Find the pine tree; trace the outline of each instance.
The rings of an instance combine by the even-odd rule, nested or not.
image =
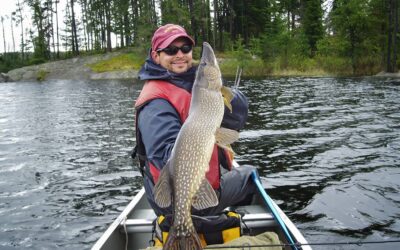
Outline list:
[[[26,60],[25,59],[25,48],[24,29],[24,16],[23,11],[24,13],[22,2],[21,4],[20,0],[17,0],[16,18],[17,25],[20,25],[21,29],[20,33],[21,37],[20,43],[21,57],[22,61]]]
[[[370,55],[371,57],[375,57],[376,49],[377,46],[374,41],[377,35],[374,31],[374,19],[371,15],[371,7],[370,3],[362,0],[335,0],[335,8],[332,10],[331,17],[334,34],[337,38],[341,45],[341,50],[344,56],[350,58],[353,75],[356,74],[358,70],[361,70],[358,65],[362,66],[361,62]]]
[[[2,26],[3,42],[4,49],[3,50],[4,55],[7,51],[6,44],[6,39],[4,25],[4,18],[2,15],[0,18]]]
[[[398,1],[396,0],[389,0],[388,3],[388,11],[387,9],[388,14],[388,18],[387,47],[387,54],[386,71],[392,73],[393,73],[397,71],[397,38],[399,30],[399,25],[398,14],[399,10],[398,5]]]
[[[33,14],[33,23],[36,29],[37,35],[32,37],[32,39],[34,50],[34,57],[37,62],[42,62],[50,58],[49,42],[48,40],[51,35],[49,33],[51,25],[49,22],[48,16],[50,12],[50,9],[47,2],[40,0],[24,0],[30,8],[31,7]]]
[[[322,22],[322,17],[323,13],[321,5],[321,0],[302,0],[301,25],[306,38],[307,38],[309,49],[310,47],[310,56],[314,56],[316,52],[317,48],[317,42],[323,37],[324,33]]]
[[[186,5],[181,4],[182,1],[176,0],[164,0],[162,1],[161,2],[161,22],[162,24],[173,23],[179,24],[187,29],[191,29],[191,24],[190,26],[191,20],[188,5],[184,6]]]
[[[79,55],[79,45],[78,40],[77,25],[75,15],[75,10],[74,8],[75,0],[70,0],[71,16],[71,23],[72,41],[72,51],[73,55]]]

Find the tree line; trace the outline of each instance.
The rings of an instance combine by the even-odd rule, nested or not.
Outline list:
[[[153,32],[160,24],[176,23],[185,27],[198,44],[207,40],[219,51],[243,50],[250,55],[258,57],[267,62],[273,62],[282,68],[289,67],[300,68],[315,65],[340,72],[350,70],[352,74],[358,74],[381,71],[396,72],[397,68],[399,22],[398,17],[399,5],[397,0],[238,0],[81,0],[67,0],[65,6],[60,6],[59,0],[17,0],[15,11],[10,15],[13,21],[11,25],[12,32],[13,50],[3,54],[3,61],[7,53],[26,62],[28,55],[33,63],[46,61],[52,59],[59,59],[61,55],[74,56],[84,53],[111,51],[113,42],[120,47],[132,46],[147,49]],[[28,9],[32,14],[33,27],[23,27],[24,11]],[[65,9],[62,26],[59,22],[60,9]],[[3,17],[1,17],[3,32],[4,51],[7,51],[5,43]],[[15,39],[20,39],[20,48],[15,48]],[[27,51],[34,51],[30,55]]]

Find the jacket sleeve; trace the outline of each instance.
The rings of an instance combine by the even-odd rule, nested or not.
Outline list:
[[[227,128],[239,131],[239,130],[243,129],[247,120],[248,116],[248,101],[246,97],[241,91],[237,89],[233,89],[232,92],[233,90],[234,97],[231,102],[232,108],[232,112],[226,107],[225,106],[225,111],[223,119],[221,126]]]
[[[155,99],[142,108],[138,117],[138,128],[140,131],[148,160],[156,167],[160,169],[165,165],[169,158],[174,144],[182,125],[179,116],[177,112],[168,101],[161,99]]]

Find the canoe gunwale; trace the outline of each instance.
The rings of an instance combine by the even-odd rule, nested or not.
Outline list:
[[[153,229],[153,223],[154,219],[129,219],[121,221],[120,226],[120,231],[124,233],[152,233]],[[244,224],[245,224],[249,227],[254,228],[266,227],[270,227],[277,226],[271,214],[269,213],[259,213],[257,214],[246,214],[241,218]]]
[[[125,221],[130,213],[136,206],[142,198],[143,197],[145,192],[144,188],[142,188],[134,197],[132,200],[117,218],[108,228],[105,232],[95,244],[91,249],[94,250],[100,250],[102,247],[107,241],[111,236],[111,235],[115,233],[119,233],[118,227]]]

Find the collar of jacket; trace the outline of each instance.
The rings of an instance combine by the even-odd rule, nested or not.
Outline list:
[[[177,86],[186,90],[191,93],[192,88],[195,78],[196,71],[197,67],[195,66],[191,68],[186,72],[178,74],[169,71],[153,61],[150,55],[149,55],[144,64],[140,70],[138,76],[140,80],[165,80]]]

